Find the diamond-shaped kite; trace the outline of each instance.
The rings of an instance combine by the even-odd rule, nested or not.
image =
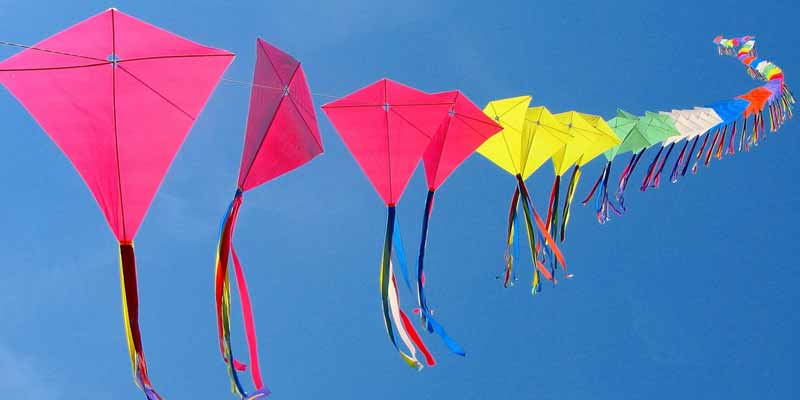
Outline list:
[[[425,284],[424,259],[430,217],[434,200],[435,192],[458,166],[484,142],[503,128],[490,119],[460,91],[445,92],[453,97],[453,104],[446,119],[442,122],[423,155],[424,167],[429,190],[427,195],[422,224],[422,232],[419,250],[417,280],[417,293],[420,317],[427,331],[439,335],[452,352],[463,356],[465,353],[461,347],[447,335],[443,327],[433,318],[426,299],[424,289]]]
[[[218,333],[220,348],[230,376],[232,391],[243,398],[252,398],[270,394],[261,379],[255,326],[250,299],[244,274],[233,244],[233,234],[243,199],[243,193],[292,170],[308,162],[323,151],[321,139],[311,96],[304,73],[299,61],[261,39],[256,40],[256,57],[244,146],[236,193],[226,212],[221,228],[217,250],[215,288]],[[232,259],[242,308],[252,376],[255,392],[247,394],[238,377],[237,370],[244,370],[245,366],[233,357],[230,335],[230,302],[229,259]]]
[[[133,239],[160,184],[180,146],[221,76],[233,58],[233,53],[200,45],[113,9],[109,9],[34,45],[0,63],[0,81],[23,105],[70,160],[91,191],[119,242],[125,322],[131,361],[136,382],[151,400],[160,398],[152,387],[147,371],[138,322],[138,300]]]

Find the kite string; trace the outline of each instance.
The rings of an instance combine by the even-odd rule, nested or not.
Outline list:
[[[239,80],[223,77],[220,81],[251,87],[255,87],[274,90],[283,92],[284,88],[280,87],[275,87],[267,85],[259,84],[252,82]],[[310,92],[312,96],[323,97],[333,99],[337,99],[343,96],[336,96],[322,93],[314,92]]]
[[[89,59],[97,61],[109,61],[107,60],[103,60],[96,58],[77,54],[64,52],[55,50],[45,49],[33,46],[16,43],[12,42],[4,41],[0,41],[0,45],[28,49],[50,53],[80,58]]]

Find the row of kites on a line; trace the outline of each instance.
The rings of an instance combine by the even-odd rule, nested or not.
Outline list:
[[[519,257],[520,230],[525,229],[532,262],[532,294],[541,290],[542,278],[555,283],[557,273],[570,277],[557,241],[563,241],[582,166],[603,155],[607,164],[582,203],[594,202],[600,224],[625,211],[624,193],[646,149],[657,148],[639,189],[658,187],[665,170],[672,182],[716,158],[748,150],[791,116],[794,99],[778,66],[757,56],[752,36],[713,39],[720,53],[738,57],[751,77],[766,83],[740,96],[699,107],[636,115],[620,110],[610,119],[574,111],[554,114],[544,106],[531,106],[530,95],[490,101],[482,110],[458,90],[430,94],[385,78],[321,107],[389,210],[380,268],[380,290],[385,327],[394,350],[413,368],[436,363],[408,315],[401,308],[395,265],[407,289],[417,295],[414,311],[424,331],[438,335],[453,353],[464,356],[464,350],[433,317],[425,295],[424,252],[435,192],[467,157],[476,151],[511,175],[515,189],[510,203],[502,285],[512,286]],[[133,238],[176,152],[234,56],[231,52],[197,44],[111,8],[32,46],[4,43],[25,49],[0,63],[0,81],[17,98],[74,165],[96,199],[119,242],[124,319],[134,379],[149,400],[161,399],[150,382],[138,322],[138,301]],[[230,378],[232,391],[243,399],[269,395],[260,373],[255,325],[245,277],[233,245],[233,233],[245,192],[303,165],[323,151],[313,103],[301,62],[259,38],[237,190],[222,220],[215,268],[215,294],[219,347]],[[415,285],[411,283],[394,209],[421,158],[429,189],[426,200]],[[253,390],[246,390],[239,374],[249,368],[233,356],[230,324],[231,260],[241,305]],[[545,219],[536,212],[524,181],[550,160],[556,174]],[[611,195],[609,182],[615,158],[632,153]],[[562,196],[561,178],[569,172],[569,182]]]

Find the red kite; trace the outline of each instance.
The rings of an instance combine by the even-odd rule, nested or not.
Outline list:
[[[260,373],[255,326],[246,281],[232,242],[233,234],[239,210],[243,200],[243,193],[303,165],[321,153],[323,149],[311,96],[300,62],[261,39],[257,39],[256,48],[257,56],[251,92],[249,113],[236,193],[226,212],[221,228],[220,237],[217,250],[215,295],[220,349],[226,362],[231,380],[232,391],[245,399],[269,395],[269,391],[263,384]],[[256,391],[248,395],[243,388],[236,371],[245,369],[244,365],[234,359],[231,346],[230,331],[230,305],[229,258],[232,258],[242,307],[251,368],[251,375]]]
[[[431,315],[424,292],[425,281],[424,268],[424,258],[430,217],[434,200],[435,192],[461,163],[465,160],[484,142],[503,128],[488,117],[478,107],[459,91],[440,93],[452,96],[453,102],[447,117],[441,124],[424,153],[423,157],[428,189],[422,225],[422,231],[419,249],[417,281],[417,293],[420,317],[427,331],[438,334],[453,353],[464,356],[464,350],[446,334],[444,329]]]
[[[21,103],[71,161],[91,191],[119,242],[124,316],[130,356],[136,382],[150,400],[161,399],[150,383],[138,323],[138,300],[133,239],[162,180],[187,134],[234,55],[226,51],[200,45],[110,8],[0,62],[0,80]]]

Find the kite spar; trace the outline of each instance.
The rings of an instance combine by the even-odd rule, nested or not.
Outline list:
[[[0,81],[20,102],[70,160],[91,191],[119,243],[124,320],[134,379],[149,400],[162,399],[153,387],[147,369],[139,326],[138,294],[133,239],[174,157],[221,76],[233,58],[232,53],[195,43],[110,8],[0,62]]]

